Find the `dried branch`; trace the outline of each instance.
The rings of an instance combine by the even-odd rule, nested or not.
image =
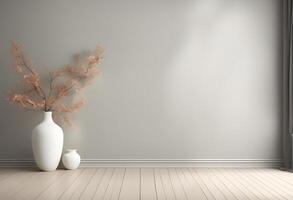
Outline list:
[[[89,84],[99,73],[97,66],[100,62],[102,53],[101,48],[97,46],[96,51],[81,61],[79,56],[76,64],[65,66],[49,73],[48,95],[45,91],[42,86],[40,77],[32,63],[29,59],[27,59],[20,45],[13,43],[12,44],[11,52],[14,58],[16,71],[21,77],[23,81],[23,85],[22,92],[12,92],[12,94],[8,96],[7,100],[12,103],[18,104],[25,109],[34,110],[53,111],[57,118],[70,124],[70,118],[68,114],[75,112],[81,108],[85,101],[81,100],[75,102],[73,101],[84,87],[88,86]]]

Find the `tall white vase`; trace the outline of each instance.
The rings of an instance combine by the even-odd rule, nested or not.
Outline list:
[[[32,146],[35,160],[39,168],[44,171],[55,171],[60,161],[63,147],[63,131],[60,126],[55,123],[52,118],[52,112],[44,112],[44,118],[42,122],[33,129],[32,134]]]

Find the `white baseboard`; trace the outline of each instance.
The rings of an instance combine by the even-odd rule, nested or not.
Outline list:
[[[86,159],[82,161],[81,167],[86,167],[234,167],[238,168],[243,167],[282,167],[282,161],[274,159],[114,159],[116,160],[108,159]]]
[[[279,159],[82,159],[80,167],[90,167],[206,167],[204,168],[213,167],[240,168],[253,168],[257,167],[266,168],[278,168],[283,165],[283,161]],[[34,160],[18,160],[4,159],[0,159],[0,167],[36,167]]]

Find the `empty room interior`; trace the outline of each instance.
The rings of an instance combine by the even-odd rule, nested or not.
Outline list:
[[[293,0],[74,0],[0,0],[0,186],[0,200],[67,200],[71,199],[94,200],[253,200],[293,200],[293,19]]]

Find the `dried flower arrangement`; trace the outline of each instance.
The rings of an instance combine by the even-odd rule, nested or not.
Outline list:
[[[83,98],[80,96],[80,92],[84,87],[89,85],[92,81],[99,73],[97,66],[101,60],[102,50],[98,45],[95,51],[88,56],[82,59],[78,58],[73,65],[67,65],[54,71],[49,72],[47,89],[44,88],[43,83],[39,74],[36,70],[34,65],[30,59],[26,57],[20,45],[13,43],[12,44],[11,52],[15,62],[13,66],[21,78],[22,87],[17,91],[11,91],[6,99],[12,103],[19,104],[23,109],[32,110],[52,111],[54,115],[54,119],[62,123],[63,122],[72,125],[70,114],[80,109],[84,102]]]

